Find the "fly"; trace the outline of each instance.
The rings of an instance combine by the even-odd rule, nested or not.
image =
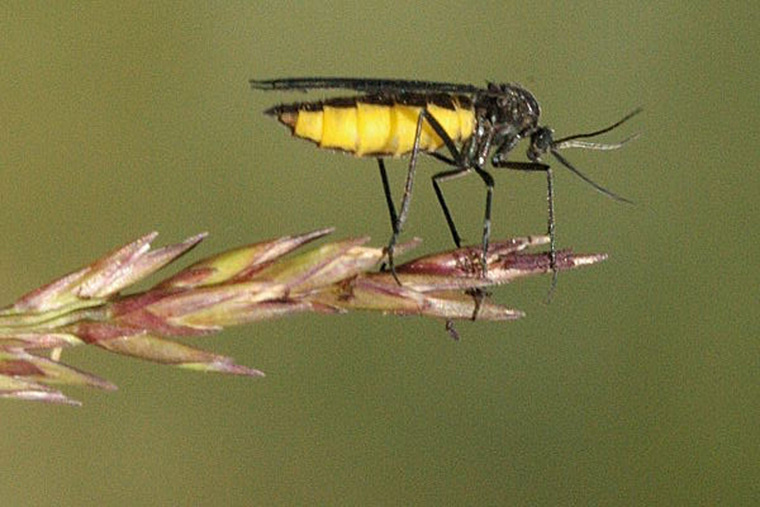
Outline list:
[[[300,91],[319,89],[347,89],[360,93],[353,96],[277,105],[265,111],[288,127],[294,136],[312,141],[322,148],[341,150],[362,157],[372,157],[377,159],[393,232],[386,249],[390,271],[398,282],[394,266],[393,252],[408,215],[419,153],[431,156],[451,167],[432,175],[432,184],[456,247],[461,247],[461,239],[439,184],[475,172],[486,186],[485,212],[482,235],[482,274],[486,277],[486,262],[490,235],[494,180],[487,168],[488,161],[495,168],[544,172],[547,178],[548,232],[550,239],[550,264],[553,272],[552,289],[557,278],[553,172],[550,165],[541,160],[548,152],[561,164],[601,193],[617,201],[631,202],[596,183],[581,172],[558,152],[564,149],[616,150],[636,136],[611,144],[585,141],[617,128],[642,110],[638,108],[613,124],[596,131],[555,139],[553,129],[539,125],[540,106],[531,92],[516,84],[489,84],[484,88],[473,85],[420,81],[353,78],[288,78],[268,80],[249,80],[253,89]],[[383,158],[410,155],[401,205],[397,213],[390,188]],[[527,161],[508,161],[508,155],[522,139],[528,140]]]

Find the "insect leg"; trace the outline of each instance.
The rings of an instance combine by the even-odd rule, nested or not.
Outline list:
[[[439,182],[458,178],[467,174],[474,169],[485,183],[487,187],[486,206],[483,237],[483,251],[481,257],[482,272],[484,276],[487,272],[487,260],[486,256],[490,234],[490,225],[491,207],[494,183],[492,176],[486,171],[469,162],[472,158],[473,150],[477,148],[478,144],[469,144],[469,155],[465,155],[464,151],[460,151],[445,130],[435,118],[428,114],[428,120],[431,126],[443,141],[451,155],[451,159],[437,153],[432,153],[431,155],[447,164],[457,167],[454,169],[437,173],[431,179],[442,210],[457,248],[461,248],[461,240],[439,184]],[[478,289],[473,289],[467,292],[473,297],[474,307],[471,320],[476,320],[484,300],[489,296],[488,292]],[[490,135],[480,148],[487,153],[490,143]]]
[[[414,141],[410,159],[406,181],[398,215],[397,216],[393,205],[384,165],[381,165],[381,177],[383,177],[383,183],[387,201],[393,222],[392,227],[393,232],[386,249],[389,267],[392,274],[397,283],[401,285],[400,281],[395,270],[395,266],[393,257],[394,249],[402,230],[408,215],[413,188],[414,179],[419,151],[420,140],[423,122],[426,118],[430,118],[423,109],[418,117],[417,122]]]
[[[450,165],[453,166],[458,164],[452,159],[448,157],[437,152],[426,153],[428,155],[446,164],[446,165]]]
[[[441,154],[433,154],[434,157],[442,161],[455,165],[460,169],[437,174],[433,178],[434,187],[454,240],[458,247],[460,246],[460,238],[437,181],[456,177],[457,173],[466,173],[473,169],[480,177],[486,186],[486,201],[483,227],[481,264],[483,276],[487,275],[487,254],[490,237],[492,200],[494,184],[493,176],[483,169],[481,163],[472,163],[472,159],[479,160],[485,157],[490,149],[493,132],[489,131],[480,134],[477,141],[471,138],[469,148],[468,155],[464,155],[464,152],[457,149],[456,145],[440,124],[431,117],[430,124],[444,142],[452,156],[451,160]]]
[[[461,240],[439,184],[440,181],[444,181],[462,176],[470,172],[470,170],[464,163],[464,158],[455,143],[437,120],[428,111],[423,109],[420,114],[420,118],[424,117],[436,133],[444,143],[452,158],[449,158],[436,152],[429,153],[429,155],[449,165],[456,166],[456,169],[440,172],[436,174],[432,177],[432,182],[440,205],[451,233],[454,242],[457,248],[461,247]],[[418,128],[417,138],[421,133]]]
[[[377,160],[386,201],[393,233],[393,235],[399,235],[398,224],[398,220],[396,211],[384,162],[382,158],[378,157]],[[389,261],[388,261],[395,279],[395,271],[393,268],[393,262],[391,250],[387,250],[389,257]],[[381,270],[385,270],[385,263],[382,264]]]
[[[418,116],[413,147],[411,153],[407,176],[399,211],[393,229],[393,234],[387,247],[389,266],[394,278],[398,281],[393,261],[393,251],[408,216],[417,162],[420,150],[420,142],[423,124],[425,120],[442,140],[451,154],[456,164],[460,165],[460,153],[452,139],[433,115],[423,108]],[[448,210],[438,187],[436,190],[457,246],[460,245],[459,237]],[[390,193],[386,191],[386,198],[389,199]]]
[[[475,166],[474,168],[476,172],[481,178],[486,186],[486,200],[485,213],[483,225],[482,248],[482,252],[481,263],[483,271],[483,275],[485,276],[487,272],[487,253],[489,244],[491,228],[491,214],[494,183],[493,177],[485,170]]]
[[[537,162],[529,162],[505,161],[500,163],[495,167],[524,171],[542,171],[546,173],[547,181],[548,230],[548,234],[550,239],[550,265],[552,272],[552,280],[549,293],[549,298],[556,287],[558,274],[556,262],[555,210],[554,205],[554,191],[553,174],[551,168],[548,164]]]
[[[397,224],[398,220],[394,203],[384,162],[383,158],[377,158],[380,173],[385,197],[388,209],[393,232],[397,234]]]
[[[447,204],[440,186],[440,182],[452,180],[465,175],[471,172],[469,168],[464,167],[440,172],[432,176],[432,181],[435,192],[449,228],[454,242],[457,248],[461,248],[461,240]]]

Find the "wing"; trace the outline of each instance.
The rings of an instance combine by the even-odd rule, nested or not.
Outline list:
[[[259,90],[289,90],[305,92],[311,89],[347,89],[369,93],[376,93],[391,92],[395,93],[412,92],[429,92],[474,94],[484,89],[473,85],[413,80],[402,80],[359,78],[326,77],[324,78],[289,78],[266,80],[250,80],[251,88]]]

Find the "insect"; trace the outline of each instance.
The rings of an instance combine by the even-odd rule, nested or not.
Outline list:
[[[485,88],[472,85],[423,81],[352,78],[288,78],[267,80],[249,80],[253,89],[303,91],[318,89],[348,89],[359,93],[353,96],[277,105],[265,111],[289,128],[294,136],[312,141],[322,148],[340,150],[362,157],[373,157],[377,160],[392,227],[392,234],[386,249],[389,269],[398,282],[394,267],[393,252],[408,215],[418,157],[421,152],[433,157],[450,167],[432,176],[432,184],[456,247],[461,247],[461,239],[441,189],[441,183],[472,173],[477,174],[486,186],[485,212],[482,234],[482,274],[486,277],[488,244],[490,237],[494,180],[486,166],[489,161],[493,168],[544,172],[547,178],[548,232],[550,239],[550,265],[553,272],[552,289],[557,281],[553,173],[550,165],[542,161],[542,156],[549,153],[561,164],[601,193],[618,201],[630,201],[602,187],[583,174],[558,152],[567,148],[602,150],[618,149],[635,136],[618,143],[606,144],[581,140],[595,137],[613,130],[641,111],[637,109],[615,123],[594,132],[579,134],[555,140],[553,130],[539,124],[540,106],[531,92],[516,84],[488,84]],[[403,195],[398,213],[394,204],[383,158],[410,155]],[[528,140],[527,161],[508,161],[508,155],[522,139]]]

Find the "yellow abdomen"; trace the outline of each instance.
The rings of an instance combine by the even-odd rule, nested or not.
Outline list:
[[[358,97],[354,100],[346,99],[335,99],[313,104],[298,104],[274,108],[270,112],[277,115],[279,120],[290,128],[295,136],[313,141],[322,148],[339,149],[361,156],[400,156],[410,152],[413,147],[418,119],[423,107],[438,121],[451,139],[456,143],[468,140],[475,127],[474,113],[469,103],[463,104],[455,97],[446,97],[447,101],[426,102],[423,95],[417,102],[425,105],[411,105],[409,100],[403,102],[368,100]],[[423,121],[419,149],[428,152],[436,151],[443,146],[443,142],[427,121]]]

